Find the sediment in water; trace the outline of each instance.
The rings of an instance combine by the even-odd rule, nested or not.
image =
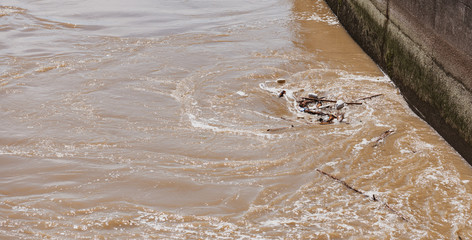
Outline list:
[[[413,110],[433,127],[472,165],[472,46],[468,43],[472,42],[472,8],[462,1],[456,0],[451,2],[439,1],[426,2],[418,0],[326,0],[326,1],[345,28],[354,39],[390,77],[400,89]]]

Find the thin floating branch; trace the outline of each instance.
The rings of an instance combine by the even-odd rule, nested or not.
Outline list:
[[[333,179],[338,182],[339,182],[349,189],[357,193],[367,196],[368,195],[363,194],[361,191],[356,189],[352,187],[344,181],[334,176],[319,169],[315,169],[319,172]]]
[[[334,180],[342,184],[347,188],[355,192],[356,193],[360,194],[363,196],[373,200],[374,202],[378,202],[382,204],[383,206],[403,220],[407,222],[409,222],[407,218],[406,218],[399,212],[395,210],[391,207],[385,202],[380,201],[373,193],[372,197],[365,193],[353,187],[346,182],[331,174],[325,172],[319,169],[316,169],[316,171],[317,171],[324,175],[329,177]]]
[[[287,117],[280,117],[280,119],[291,122],[296,122],[294,120],[286,118]]]
[[[300,103],[303,102],[309,103],[322,102],[336,103],[338,101],[336,100],[332,100],[321,98],[317,98],[303,97],[302,100],[297,101]],[[345,102],[345,104],[352,105],[362,105],[362,103],[358,102]]]
[[[327,116],[331,115],[331,114],[319,111],[317,111],[309,109],[305,109],[304,112],[307,113],[314,115]]]
[[[377,138],[373,145],[373,147],[376,147],[380,145],[380,143],[384,142],[385,139],[396,131],[392,130],[386,130],[388,131],[383,132],[381,136]]]
[[[288,129],[293,128],[296,126],[292,125],[287,127],[273,128],[267,129],[268,132],[273,132],[277,131],[284,130]]]
[[[371,96],[358,99],[354,100],[356,101],[360,101],[370,99],[381,96],[383,96],[383,94],[375,94],[377,95],[373,95]]]

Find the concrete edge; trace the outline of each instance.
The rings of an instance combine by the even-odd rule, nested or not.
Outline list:
[[[424,119],[454,147],[468,162],[472,164],[472,94],[453,73],[446,71],[430,52],[408,35],[402,29],[389,19],[389,11],[388,0],[384,10],[380,9],[369,0],[326,0],[326,1],[345,28],[353,38],[364,50],[391,78],[400,89],[413,110]]]

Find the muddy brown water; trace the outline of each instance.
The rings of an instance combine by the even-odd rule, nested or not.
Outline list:
[[[323,1],[315,0],[212,1],[208,0],[63,1],[3,0],[0,4],[0,165],[0,239],[459,239],[472,239],[472,168],[429,125],[413,114],[395,86],[345,32]],[[361,102],[361,105],[347,105],[340,110],[326,109],[321,110],[345,118],[320,125],[319,116],[303,113],[295,100],[314,92],[325,99]],[[356,100],[376,94],[383,94],[370,99]],[[282,98],[277,97],[282,90],[287,92]],[[283,84],[275,82],[282,78],[287,81]]]

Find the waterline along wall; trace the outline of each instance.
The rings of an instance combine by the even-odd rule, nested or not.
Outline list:
[[[428,122],[470,163],[472,163],[472,0],[330,0],[325,0],[349,33],[359,44],[380,66],[392,79],[400,89],[414,111]]]

